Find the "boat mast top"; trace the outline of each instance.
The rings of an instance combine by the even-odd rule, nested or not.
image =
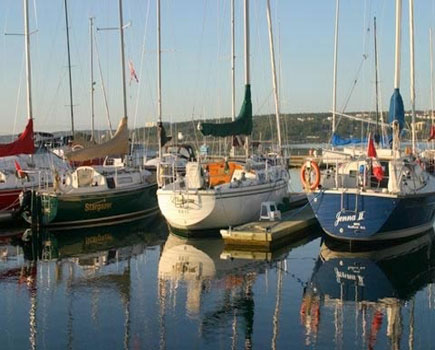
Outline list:
[[[400,74],[401,52],[401,28],[402,6],[402,0],[396,0],[396,23],[395,46],[395,73],[394,88],[399,90],[400,86]]]
[[[119,0],[119,19],[120,27],[119,25],[120,35],[120,44],[121,58],[122,78],[122,82],[123,104],[123,110],[124,114],[123,116],[127,118],[128,117],[127,112],[127,106],[126,85],[125,63],[124,42],[124,30],[123,17],[122,4],[122,0]]]
[[[244,0],[244,39],[245,46],[244,44],[245,64],[245,85],[250,85],[250,48],[249,21],[249,0]]]
[[[65,14],[66,29],[67,47],[68,66],[69,84],[69,90],[70,106],[71,128],[72,135],[74,138],[74,136],[75,131],[74,126],[73,95],[72,90],[72,82],[71,63],[70,48],[69,29],[68,8],[67,4],[67,0],[64,0]]]
[[[24,0],[24,5],[23,9],[24,15],[24,26],[25,48],[26,74],[27,103],[28,119],[33,119],[32,99],[31,90],[31,72],[30,49],[29,25],[29,19],[28,0]]]
[[[235,119],[235,65],[235,7],[235,0],[231,0],[231,72],[232,94],[232,121],[236,120]]]
[[[411,127],[412,135],[412,150],[413,154],[416,154],[416,144],[415,121],[415,73],[414,50],[414,0],[409,0],[409,22],[410,44],[410,94],[412,113],[412,123]]]
[[[274,46],[271,15],[270,6],[270,0],[267,0],[267,16],[268,26],[269,38],[270,56],[272,72],[273,87],[275,107],[275,113],[277,129],[278,139],[279,153],[283,152],[282,151],[281,129],[280,126],[280,115],[279,102],[277,86],[277,81],[275,61]]]
[[[333,80],[333,101],[332,110],[332,134],[334,134],[336,130],[335,131],[336,123],[336,105],[337,75],[337,60],[338,40],[339,18],[339,0],[336,0],[336,9],[335,28],[334,51],[334,57]]]

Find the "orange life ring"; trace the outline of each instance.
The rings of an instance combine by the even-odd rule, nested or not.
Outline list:
[[[320,170],[318,164],[314,161],[306,161],[301,168],[300,176],[301,182],[304,187],[309,187],[310,190],[314,190],[319,186],[320,180]],[[312,176],[307,177],[307,171],[308,169],[310,173],[314,172],[315,176],[314,181],[310,183],[311,177]]]

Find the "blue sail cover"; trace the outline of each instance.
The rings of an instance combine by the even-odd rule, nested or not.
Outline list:
[[[389,118],[389,123],[391,124],[394,120],[398,120],[400,130],[402,130],[404,126],[405,122],[405,116],[403,100],[400,93],[398,88],[395,88],[392,96],[390,101]]]
[[[334,133],[331,140],[331,144],[334,146],[342,146],[346,145],[353,144],[367,143],[367,138],[362,139],[352,138],[343,138],[337,134],[335,133]]]

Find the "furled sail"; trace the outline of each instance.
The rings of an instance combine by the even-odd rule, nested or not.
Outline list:
[[[393,123],[393,121],[397,120],[399,124],[399,129],[402,130],[404,126],[405,122],[405,116],[403,100],[401,96],[400,92],[398,88],[395,88],[392,96],[390,101],[389,118],[389,124]]]
[[[162,147],[167,143],[171,141],[172,140],[172,136],[168,136],[166,135],[166,131],[164,127],[163,123],[159,122],[157,128],[158,126],[158,137],[160,138],[161,146]]]
[[[250,86],[248,83],[245,87],[245,92],[244,101],[239,114],[235,120],[231,122],[218,124],[210,123],[203,123],[199,124],[199,129],[204,136],[208,136],[223,137],[239,135],[245,135],[249,136],[251,134],[253,125],[252,118],[252,110],[251,93]]]
[[[82,162],[89,160],[111,156],[123,155],[128,153],[128,142],[129,136],[128,132],[127,117],[122,118],[114,135],[110,140],[102,144],[98,144],[94,145],[75,151],[68,152],[64,155],[69,161],[73,161]]]
[[[33,154],[35,151],[34,140],[33,123],[33,119],[30,118],[23,133],[17,138],[14,142],[6,144],[0,144],[0,157],[11,156],[21,154]]]

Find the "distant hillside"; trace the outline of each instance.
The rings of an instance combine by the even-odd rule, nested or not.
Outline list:
[[[298,114],[285,114],[281,115],[281,125],[283,144],[308,143],[322,143],[329,142],[331,135],[331,113],[300,113]],[[175,138],[180,132],[183,136],[183,141],[188,143],[203,142],[204,138],[197,128],[199,120],[170,123],[164,123],[167,134],[171,135]],[[252,139],[265,142],[276,142],[277,139],[275,119],[274,115],[262,115],[253,117],[254,125]],[[337,132],[343,137],[361,137],[361,122],[337,116]],[[142,127],[130,132],[131,137],[136,142],[145,142],[151,145],[157,145],[156,127]],[[419,123],[416,128],[421,131],[418,136],[425,139],[430,119],[427,114],[419,111],[417,114]],[[350,114],[365,118],[375,119],[374,113],[355,112]],[[101,140],[109,136],[107,131],[99,129],[96,133],[97,137]],[[230,121],[229,117],[222,119],[210,119],[206,121],[217,123]],[[87,130],[77,132],[79,136],[89,137],[91,131]],[[11,136],[0,136],[1,143],[11,142]],[[68,134],[68,132],[57,132],[53,133],[57,137]],[[363,135],[366,135],[368,124],[364,124],[364,128]],[[407,112],[406,120],[408,124],[411,118]],[[384,111],[384,118],[387,118],[387,113]],[[213,138],[207,137],[209,143]]]

